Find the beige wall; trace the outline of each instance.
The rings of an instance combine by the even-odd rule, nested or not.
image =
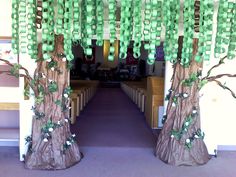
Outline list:
[[[0,0],[0,27],[1,25],[0,30],[0,36],[11,36],[11,0]]]

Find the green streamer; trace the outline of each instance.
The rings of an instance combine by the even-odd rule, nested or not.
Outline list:
[[[163,9],[162,14],[166,14],[163,17],[163,22],[166,29],[164,48],[165,56],[165,60],[170,62],[175,63],[177,62],[178,44],[178,30],[179,20],[180,6],[180,2],[179,2],[175,0],[166,0],[168,1],[163,1]]]
[[[81,38],[81,31],[80,16],[80,3],[79,5],[80,0],[74,0],[73,3],[73,28],[72,32],[73,30],[72,35],[73,39],[71,39],[75,42],[80,40],[79,39]]]
[[[116,1],[114,0],[109,0],[109,6],[108,4],[109,12],[109,20],[110,36],[110,49],[108,59],[108,61],[114,61],[115,48],[114,45],[116,38]]]
[[[230,41],[231,27],[232,23],[229,23],[233,21],[233,14],[232,14],[234,7],[233,2],[223,1],[225,0],[220,0],[219,3],[218,15],[217,18],[218,22],[216,38],[215,51],[215,57],[218,58],[222,56],[220,55],[225,55],[226,52],[227,54],[227,48],[229,45]]]
[[[43,8],[43,12],[42,29],[42,43],[43,59],[46,60],[50,60],[51,56],[50,55],[50,51],[51,53],[54,49],[54,9],[53,5],[54,1],[52,0],[43,0],[42,4]]]
[[[119,58],[124,59],[126,58],[127,54],[127,49],[129,45],[131,37],[132,37],[131,32],[131,26],[132,22],[131,18],[132,14],[131,13],[132,1],[130,0],[122,0],[121,3],[121,12],[120,33],[120,51]]]
[[[103,44],[103,40],[104,24],[104,6],[103,1],[99,0],[96,0],[96,23],[97,21],[96,25],[97,23],[96,32],[97,39],[96,43],[98,46],[102,46]]]
[[[155,63],[155,60],[156,46],[159,46],[160,44],[161,25],[161,20],[162,16],[161,12],[162,6],[162,1],[152,1],[151,6],[151,13],[150,11],[151,19],[150,17],[151,22],[150,23],[149,46],[148,64],[151,65]]]
[[[19,0],[19,36],[20,42],[19,40],[20,46],[20,52],[24,54],[27,52],[27,29],[26,12],[26,0]]]
[[[58,34],[63,34],[63,20],[64,14],[63,16],[64,12],[64,1],[62,0],[57,0],[57,15],[55,29],[55,33]]]
[[[72,26],[73,12],[73,0],[68,0],[65,2],[65,6],[64,23],[64,52],[68,61],[70,61],[74,59],[74,57],[72,53]]]
[[[133,19],[134,26],[133,29],[133,40],[134,38],[133,54],[134,58],[139,58],[141,54],[140,50],[141,46],[142,30],[142,17],[140,11],[141,13],[142,7],[142,2],[139,0],[134,0],[134,4]]]
[[[195,2],[191,0],[187,0],[185,1],[184,2],[184,35],[182,53],[181,60],[181,64],[186,67],[190,65],[189,64],[192,58],[193,48],[193,39],[195,18],[194,13],[194,4]]]
[[[28,19],[28,34],[27,32],[28,46],[27,44],[28,53],[32,59],[37,59],[37,32],[35,27],[36,17],[36,9],[37,7],[36,0],[28,0],[28,11],[27,15]]]
[[[198,51],[195,58],[195,59],[197,62],[201,62],[203,57],[204,60],[209,60],[210,58],[211,49],[212,41],[212,36],[213,22],[212,24],[213,18],[213,14],[214,8],[213,1],[209,0],[202,2],[200,2],[200,17],[199,26],[200,24],[199,31],[199,32]]]
[[[231,27],[230,36],[230,40],[228,48],[227,58],[230,59],[235,59],[236,55],[235,56],[236,50],[236,3],[232,3],[234,4],[230,4],[233,10],[232,11],[232,15],[231,13],[232,17],[231,22],[232,23]]]
[[[18,36],[19,32],[19,13],[18,15],[19,9],[19,5],[18,0],[12,0],[12,17],[11,15],[12,19],[12,40],[11,40],[13,52],[14,54],[18,54],[19,52],[19,34]]]
[[[93,17],[92,12],[94,8],[93,5],[94,5],[92,0],[82,0],[82,34],[81,38],[82,38],[81,44],[84,50],[85,55],[88,56],[87,59],[91,59],[92,53],[92,37],[93,33],[92,24]]]

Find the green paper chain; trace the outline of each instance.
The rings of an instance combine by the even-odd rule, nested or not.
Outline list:
[[[142,8],[142,1],[138,0],[134,0],[134,8],[135,6],[133,13],[133,40],[134,38],[133,55],[135,59],[139,58],[141,54],[140,50],[141,46],[142,34],[142,16],[140,12],[141,12]]]
[[[88,56],[92,56],[92,33],[93,35],[92,25],[93,15],[92,17],[93,4],[92,0],[83,0],[82,3],[82,37],[81,35],[82,39],[81,44],[84,50],[85,55]],[[89,59],[89,57],[85,57],[88,59]]]
[[[96,35],[96,26],[97,28],[96,23],[96,7],[97,9],[96,4],[96,0],[92,0],[91,5],[92,3],[92,9],[93,7],[91,14],[92,12],[92,20],[91,24],[92,30],[92,35]]]
[[[150,28],[150,32],[149,53],[147,63],[150,65],[154,64],[155,60],[156,46],[158,45],[159,47],[160,43],[161,25],[161,21],[162,15],[161,17],[162,5],[162,1],[153,1],[151,4],[151,16],[150,21],[151,19]]]
[[[109,20],[110,36],[110,49],[108,59],[108,61],[114,61],[115,48],[114,45],[116,37],[116,1],[114,0],[109,0],[109,6],[108,4],[109,12]]]
[[[231,23],[232,23],[231,27],[230,36],[230,42],[229,44],[227,58],[230,59],[234,59],[236,56],[235,54],[236,50],[236,3],[234,3],[233,6],[232,14],[230,15],[232,15],[232,19]]]
[[[80,15],[80,6],[79,4],[80,0],[74,0],[73,3],[73,26],[72,35],[73,39],[72,39],[74,42],[79,41],[81,33]]]
[[[64,5],[64,1],[62,0],[57,0],[57,15],[55,29],[55,33],[58,34],[63,34],[63,20],[64,14],[63,16],[64,12],[64,7],[65,9]]]
[[[148,42],[150,41],[150,37],[151,23],[151,15],[152,5],[151,1],[146,1],[145,6],[144,14],[145,14],[144,22],[144,26],[143,35],[144,41]],[[149,43],[145,43],[144,46],[145,49],[148,50],[150,49]]]
[[[86,29],[86,15],[85,2],[86,4],[85,0],[82,0],[81,3],[81,45],[85,52],[86,44],[86,40],[87,36]]]
[[[65,2],[65,6],[64,21],[64,52],[68,61],[70,61],[74,59],[74,57],[72,53],[72,27],[71,27],[73,16],[73,0],[69,0]]]
[[[212,42],[212,33],[213,25],[212,20],[213,22],[213,16],[214,6],[213,1],[209,0],[206,1],[200,3],[200,17],[199,26],[200,24],[199,33],[199,37],[198,46],[199,46],[197,54],[195,58],[195,61],[200,62],[202,61],[202,55],[205,61],[210,59],[211,48]]]
[[[181,60],[181,64],[186,67],[187,66],[189,66],[189,64],[192,58],[193,47],[193,43],[194,25],[195,21],[194,10],[193,11],[195,2],[191,0],[187,0],[185,1],[184,2],[184,33],[183,44]]]
[[[19,40],[20,44],[20,52],[24,54],[25,53],[27,52],[27,27],[26,14],[27,16],[26,11],[27,4],[26,6],[26,0],[20,0],[19,3],[19,34],[20,42]]]
[[[164,26],[166,27],[165,42],[164,44],[165,60],[173,63],[177,62],[178,44],[178,32],[179,18],[180,6],[180,2],[179,2],[175,0],[166,0],[168,1],[163,1],[163,8],[162,14],[166,14],[163,17]]]
[[[103,40],[104,24],[104,6],[103,1],[99,0],[96,0],[96,23],[97,21],[96,25],[97,23],[96,30],[97,39],[96,43],[98,46],[102,46],[103,44]]]
[[[132,25],[131,18],[131,13],[132,1],[130,0],[122,0],[121,3],[121,17],[120,28],[121,26],[120,33],[120,51],[119,58],[124,59],[127,57],[127,49],[129,45],[131,37],[132,37],[130,29],[131,29],[131,23]]]
[[[42,43],[43,59],[46,60],[50,60],[50,51],[51,53],[54,49],[54,13],[53,0],[43,0],[42,4],[43,10],[42,30]]]
[[[28,21],[28,34],[27,32],[28,46],[27,44],[28,53],[32,59],[37,59],[37,31],[35,27],[36,17],[36,13],[37,7],[36,0],[28,0],[28,15],[27,13]]]
[[[217,30],[216,38],[215,51],[215,57],[218,58],[223,54],[227,53],[227,48],[225,47],[228,47],[230,42],[231,24],[230,22],[232,21],[233,15],[234,4],[235,3],[222,0],[220,0],[219,3],[219,7],[217,19],[218,23]]]
[[[18,0],[12,0],[12,17],[11,15],[12,19],[12,40],[11,40],[13,52],[14,54],[18,54],[19,48],[19,34],[18,36],[19,32],[19,14],[18,16],[19,9],[19,5]]]

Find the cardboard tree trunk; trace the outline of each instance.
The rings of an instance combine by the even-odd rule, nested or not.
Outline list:
[[[209,159],[209,155],[203,139],[196,135],[195,134],[200,131],[200,119],[199,96],[199,83],[196,79],[191,85],[184,84],[183,80],[184,82],[187,78],[188,82],[192,74],[197,73],[201,71],[202,64],[196,62],[192,60],[189,67],[183,67],[179,62],[174,65],[174,71],[170,95],[168,104],[167,109],[167,116],[162,130],[158,138],[156,149],[156,154],[160,159],[166,163],[177,166],[182,165],[186,165],[190,166],[197,165],[201,165],[207,163]],[[194,40],[194,47],[196,53],[197,44],[197,40]],[[193,115],[191,121],[186,122],[189,116]],[[182,96],[185,92],[186,99]],[[174,131],[177,136],[172,135]],[[190,144],[186,145],[186,141],[188,144],[190,139]]]
[[[25,157],[25,164],[26,168],[33,169],[64,169],[69,167],[75,164],[81,160],[81,156],[77,142],[72,143],[68,141],[68,137],[71,137],[69,117],[69,111],[63,111],[62,105],[69,106],[69,101],[63,98],[63,94],[66,87],[68,87],[68,78],[67,62],[62,60],[57,54],[63,54],[63,36],[56,36],[55,43],[55,49],[52,55],[52,60],[57,62],[57,68],[53,69],[54,70],[48,68],[48,61],[39,61],[37,64],[37,68],[35,72],[39,74],[43,73],[47,79],[42,79],[41,85],[44,89],[48,93],[44,95],[44,99],[42,103],[36,104],[35,109],[40,113],[44,113],[45,115],[42,119],[37,119],[33,118],[32,133],[32,143]],[[45,132],[43,131],[43,127],[48,124],[54,125],[53,130],[49,131],[47,135],[51,137],[46,139],[49,141],[44,141],[45,137]],[[49,85],[53,80],[57,85],[57,91],[53,92],[52,93],[48,92]],[[61,104],[56,104],[57,99],[61,101]],[[39,52],[39,60],[42,56],[42,52]],[[40,46],[39,51],[41,51]],[[35,93],[36,95],[40,93]]]

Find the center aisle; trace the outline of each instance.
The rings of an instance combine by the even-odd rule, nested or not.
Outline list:
[[[140,112],[136,106],[125,94],[120,88],[99,88],[96,94],[92,100],[88,104],[81,114],[77,119],[77,123],[72,126],[72,132],[76,133],[80,146],[93,146],[116,147],[149,147],[154,148],[155,144],[155,138],[151,130],[146,123],[145,120],[144,114]]]

